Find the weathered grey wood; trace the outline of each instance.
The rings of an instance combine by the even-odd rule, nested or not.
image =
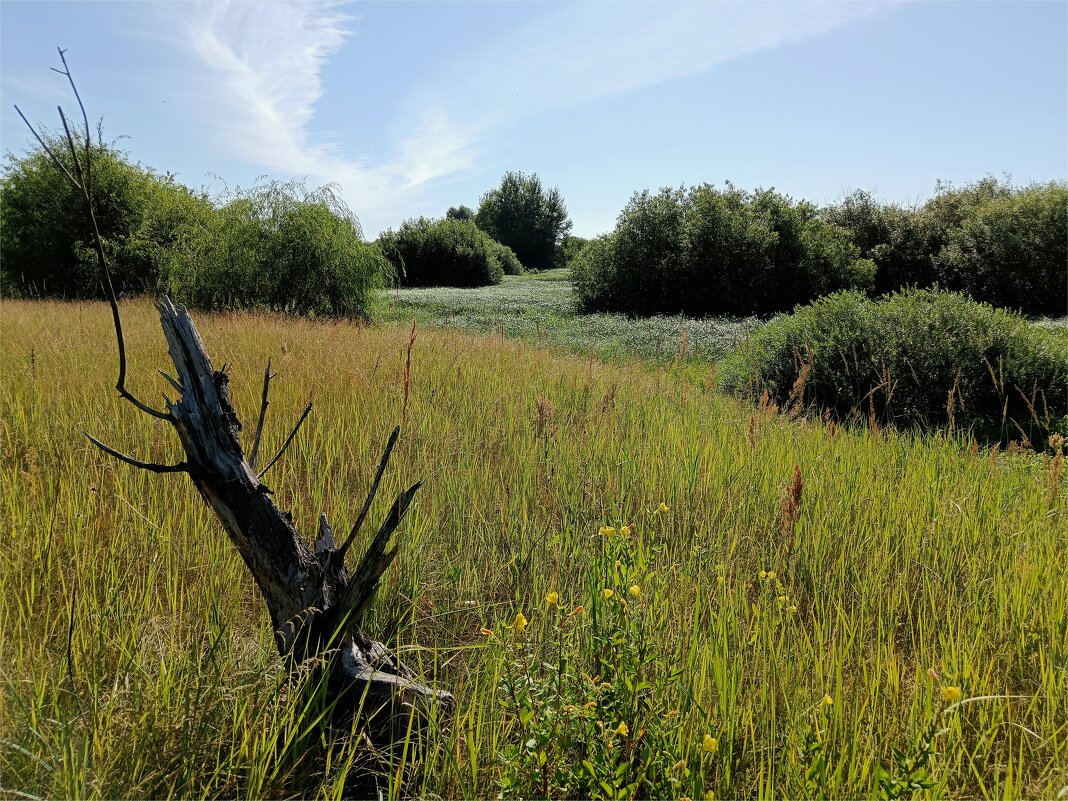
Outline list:
[[[254,578],[269,610],[279,652],[295,668],[306,660],[317,659],[327,666],[329,692],[338,702],[335,714],[360,712],[367,716],[384,709],[390,719],[405,708],[428,711],[431,705],[452,707],[452,695],[420,684],[383,645],[364,636],[359,624],[380,578],[397,553],[386,548],[419,486],[401,492],[354,575],[350,577],[325,515],[321,517],[314,551],[308,548],[292,524],[290,516],[278,509],[244,456],[238,435],[241,425],[229,399],[227,374],[213,369],[202,340],[184,306],[175,306],[165,297],[156,303],[176,375],[176,384],[184,389],[176,401],[168,401],[168,411],[186,454],[185,466],[195,486],[217,515]],[[375,488],[384,468],[384,460],[376,475]],[[359,519],[366,515],[370,497]]]
[[[400,429],[393,431],[365,504],[346,543],[338,550],[325,515],[321,517],[314,552],[306,547],[287,514],[276,508],[260,478],[284,453],[312,408],[310,403],[275,457],[258,474],[255,468],[268,401],[270,361],[265,372],[261,407],[251,460],[246,460],[238,436],[241,425],[229,399],[226,372],[214,370],[195,326],[184,307],[175,306],[165,296],[156,304],[177,377],[160,372],[179,398],[175,401],[164,398],[169,411],[161,412],[143,403],[125,387],[126,355],[119,308],[94,211],[91,138],[87,114],[66,61],[64,49],[58,52],[64,69],[56,71],[67,77],[80,109],[84,126],[84,151],[80,154],[63,109],[59,110],[74,170],[72,174],[16,106],[16,110],[67,181],[81,193],[92,230],[98,264],[110,305],[118,349],[117,390],[121,397],[146,413],[175,427],[188,458],[175,465],[155,464],[127,456],[86,433],[92,444],[133,467],[159,473],[187,472],[206,502],[212,507],[248,567],[268,607],[279,651],[293,670],[311,662],[325,677],[335,716],[361,715],[367,719],[384,710],[379,731],[387,731],[403,709],[427,711],[434,706],[452,708],[452,695],[422,685],[383,644],[364,637],[359,624],[381,576],[397,553],[385,550],[420,484],[401,493],[353,577],[348,575],[343,558],[367,514]]]

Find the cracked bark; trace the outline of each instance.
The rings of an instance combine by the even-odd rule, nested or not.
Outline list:
[[[434,705],[446,712],[454,705],[451,694],[422,684],[385,645],[367,637],[359,624],[380,578],[398,551],[386,548],[420,484],[401,492],[356,570],[350,576],[343,557],[353,535],[339,548],[325,515],[321,516],[314,549],[307,547],[287,515],[274,504],[269,490],[245,458],[238,435],[242,427],[229,399],[227,374],[213,369],[202,340],[186,309],[163,298],[156,303],[181,392],[178,401],[168,401],[167,408],[186,454],[185,468],[206,503],[214,510],[251,573],[268,608],[279,652],[293,670],[308,660],[320,660],[328,681],[328,700],[336,701],[334,716],[359,715],[379,723],[374,727],[381,737],[389,723],[409,711],[426,716]],[[394,431],[360,521],[365,515],[398,432]]]

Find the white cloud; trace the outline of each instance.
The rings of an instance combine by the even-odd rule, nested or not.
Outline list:
[[[888,8],[892,3],[789,0],[782,2],[588,2],[569,5],[536,20],[435,74],[433,81],[421,88],[422,97],[447,98],[467,111],[483,128],[507,124],[528,115],[574,106],[603,97],[705,71],[730,60],[825,33]]]
[[[336,2],[226,2],[182,5],[181,40],[197,60],[197,104],[202,112],[202,124],[211,127],[230,155],[280,173],[309,177],[314,183],[337,182],[350,206],[362,211],[373,209],[376,217],[409,203],[412,193],[427,182],[472,166],[474,136],[453,123],[445,109],[430,104],[408,128],[416,132],[397,143],[394,157],[373,166],[345,152],[337,137],[323,131],[318,137],[311,130],[316,107],[323,96],[322,68],[344,46],[353,18],[341,12]]]
[[[198,105],[210,111],[203,120],[231,155],[271,170],[339,184],[348,203],[363,213],[370,227],[410,208],[430,182],[475,168],[490,133],[528,117],[710,69],[722,62],[826,32],[888,7],[883,3],[791,2],[582,3],[551,8],[533,21],[440,68],[413,87],[391,122],[395,129],[414,132],[397,142],[391,154],[375,165],[345,151],[337,135],[312,130],[316,106],[324,97],[322,68],[345,44],[355,19],[328,0],[253,3],[232,1],[179,5],[181,38],[198,63]]]

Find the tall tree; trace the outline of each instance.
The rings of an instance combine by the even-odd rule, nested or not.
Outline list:
[[[475,220],[478,226],[496,240],[512,249],[525,268],[532,269],[547,269],[556,265],[562,241],[572,228],[566,207],[558,189],[545,190],[537,174],[528,176],[521,172],[511,171],[504,175],[499,186],[483,195]]]

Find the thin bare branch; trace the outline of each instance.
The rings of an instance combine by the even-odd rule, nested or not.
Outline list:
[[[184,462],[173,465],[167,465],[145,462],[126,455],[108,446],[86,432],[83,432],[92,443],[102,450],[110,455],[135,467],[157,473],[189,472],[189,465]]]
[[[39,134],[32,124],[28,120],[19,107],[15,105],[15,109],[35,138],[65,177],[73,186],[80,190],[83,189],[81,185],[67,169]]]
[[[183,386],[178,381],[161,369],[158,369],[157,372],[180,394],[184,394],[185,390]]]
[[[83,117],[83,121],[86,135],[85,142],[85,147],[87,163],[86,168],[86,173],[89,183],[91,183],[91,160],[90,156],[91,142],[91,133],[87,113],[68,66],[65,57],[66,50],[56,47],[64,69],[61,74],[63,74],[67,77],[78,104]]]
[[[334,557],[339,564],[344,558],[347,551],[355,540],[369,511],[381,480],[400,432],[400,426],[396,426],[391,433],[377,469],[376,474],[364,505],[355,522],[345,542]]]
[[[265,473],[280,459],[292,441],[310,412],[313,406],[312,402],[309,402],[298,421],[278,452],[263,469],[256,478],[262,478]]]
[[[367,551],[353,574],[346,591],[338,606],[339,610],[345,610],[346,616],[345,623],[340,629],[342,634],[346,635],[359,626],[362,616],[374,594],[379,579],[397,555],[397,547],[387,552],[385,547],[406,513],[416,493],[422,485],[418,482],[398,495],[392,507]]]
[[[173,423],[175,419],[168,413],[159,411],[143,403],[125,388],[126,364],[125,346],[117,300],[103,248],[103,242],[95,215],[92,198],[92,169],[91,134],[86,111],[65,59],[65,50],[57,48],[64,69],[54,71],[67,77],[80,108],[85,128],[85,161],[84,172],[81,166],[66,117],[60,108],[60,116],[76,163],[79,176],[83,178],[80,182],[66,168],[18,108],[15,108],[32,133],[71,184],[82,192],[92,226],[94,242],[98,263],[111,307],[118,348],[119,366],[116,388],[120,396],[151,416]]]
[[[85,177],[74,141],[71,133],[69,124],[61,106],[57,106],[57,110],[59,114],[66,136],[69,149],[74,162],[75,172],[83,188],[86,186]]]
[[[268,405],[269,385],[272,375],[270,371],[271,361],[269,357],[264,373],[264,377],[261,404],[256,432],[249,462],[250,467],[255,469],[257,461],[263,428]]]

